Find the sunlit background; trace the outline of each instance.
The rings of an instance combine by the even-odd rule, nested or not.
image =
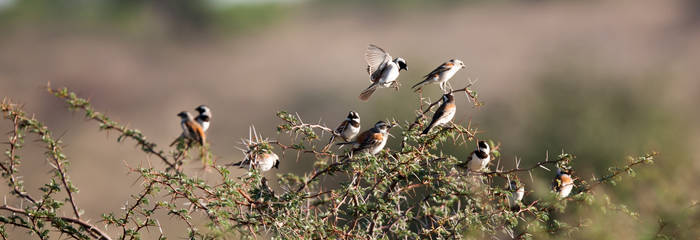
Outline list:
[[[63,139],[70,160],[72,179],[80,190],[76,201],[85,211],[85,218],[98,222],[102,213],[117,212],[140,189],[136,174],[127,175],[129,166],[161,165],[157,160],[143,155],[131,142],[115,143],[116,136],[97,131],[97,123],[84,121],[81,114],[67,112],[64,105],[43,89],[49,81],[53,87],[70,87],[119,122],[140,130],[163,148],[181,133],[177,113],[207,103],[214,112],[208,140],[219,164],[237,161],[244,155],[236,148],[252,124],[266,137],[285,140],[289,137],[277,134],[274,113],[279,110],[299,113],[304,120],[336,126],[351,109],[360,112],[364,129],[382,119],[413,120],[418,97],[408,88],[439,64],[453,57],[463,60],[468,67],[450,80],[453,87],[464,87],[470,79],[485,106],[475,109],[459,94],[457,123],[471,123],[483,132],[479,137],[501,143],[501,165],[512,166],[517,156],[527,166],[564,151],[578,156],[573,163],[577,177],[587,179],[605,174],[609,166],[625,164],[625,157],[655,150],[661,153],[654,166],[640,170],[637,178],[620,182],[617,187],[597,189],[640,214],[637,218],[616,212],[570,210],[563,218],[574,224],[582,219],[591,219],[591,227],[575,235],[582,239],[653,239],[657,232],[683,239],[700,238],[700,215],[698,211],[700,160],[695,154],[700,143],[700,3],[693,0],[608,0],[394,1],[218,0],[201,1],[85,0],[0,0],[0,95],[21,103]],[[369,84],[363,57],[368,43],[373,43],[408,61],[408,70],[400,75],[401,91],[381,89],[366,103],[356,97]],[[26,149],[21,170],[29,193],[39,194],[37,188],[47,181],[51,167],[38,150]],[[277,173],[310,171],[312,163],[286,154],[279,170],[266,173],[271,178]],[[539,169],[533,181],[527,176],[521,176],[529,190],[544,191],[554,173]],[[185,233],[185,226],[165,217],[164,230],[174,239]],[[466,159],[474,144],[458,147],[446,146],[444,150]],[[198,161],[186,164],[189,173],[207,177]],[[425,96],[439,97],[438,86],[426,87]],[[539,193],[530,191],[524,201],[532,201]],[[8,203],[17,203],[2,185]],[[0,130],[9,132],[10,122],[4,121]],[[26,232],[17,230],[12,233],[21,238]]]

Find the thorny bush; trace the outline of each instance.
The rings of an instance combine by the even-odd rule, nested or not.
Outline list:
[[[84,112],[86,118],[98,122],[100,130],[118,133],[117,142],[131,140],[146,154],[154,156],[162,163],[146,168],[127,168],[139,176],[142,189],[118,212],[104,213],[101,220],[86,220],[73,196],[79,191],[69,178],[69,162],[62,150],[62,143],[40,122],[29,116],[16,104],[6,99],[0,105],[4,118],[11,123],[5,158],[0,163],[2,174],[12,195],[24,203],[18,206],[0,205],[0,237],[12,240],[7,231],[9,227],[29,230],[28,234],[41,240],[61,235],[77,239],[141,239],[145,230],[165,240],[169,230],[161,227],[158,216],[176,217],[188,230],[187,238],[198,239],[279,237],[284,239],[359,238],[417,239],[422,238],[533,238],[539,236],[567,236],[590,224],[585,219],[573,224],[560,221],[557,215],[566,212],[568,203],[590,208],[595,208],[593,188],[605,183],[615,184],[624,175],[634,176],[636,165],[653,163],[655,152],[631,159],[623,166],[610,168],[607,176],[585,180],[574,174],[575,188],[567,198],[560,199],[553,192],[538,199],[529,198],[511,207],[508,198],[512,193],[507,184],[512,180],[531,193],[532,171],[549,171],[555,168],[571,169],[576,158],[571,154],[563,153],[552,159],[548,157],[534,165],[509,169],[493,165],[483,172],[473,172],[462,167],[466,156],[474,147],[478,132],[469,125],[451,124],[427,135],[420,135],[420,131],[427,123],[426,115],[437,102],[431,103],[421,96],[415,121],[397,122],[391,141],[402,141],[397,149],[386,148],[376,156],[362,155],[349,156],[349,149],[326,145],[323,135],[337,134],[325,125],[304,123],[298,114],[278,112],[281,123],[277,128],[281,137],[288,136],[289,143],[264,138],[253,131],[243,142],[243,149],[248,155],[263,152],[293,153],[282,157],[309,155],[305,159],[314,159],[313,169],[304,174],[278,173],[276,191],[272,189],[261,173],[254,168],[241,176],[233,175],[226,165],[211,165],[218,180],[207,181],[180,171],[181,164],[191,158],[211,158],[211,152],[188,155],[186,146],[181,144],[171,149],[161,149],[138,130],[126,127],[93,108],[88,101],[65,89],[54,89],[49,86],[48,91],[68,104],[68,109]],[[54,170],[38,195],[29,195],[22,184],[20,168],[23,161],[18,153],[27,135],[35,135],[40,139],[47,158]],[[464,155],[454,156],[442,153],[440,147],[449,143],[465,149]],[[482,105],[470,85],[452,92],[464,92],[472,106]],[[602,207],[634,215],[633,210],[608,202]],[[490,141],[493,156],[499,158],[499,146]],[[70,209],[71,214],[60,216],[63,208]],[[195,216],[204,216],[206,221],[195,221]],[[294,159],[282,159],[283,165]]]

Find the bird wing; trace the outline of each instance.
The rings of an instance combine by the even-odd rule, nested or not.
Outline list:
[[[432,78],[436,75],[449,70],[454,66],[454,64],[450,62],[447,62],[442,64],[428,74],[423,77],[428,78]]]
[[[191,136],[203,146],[206,141],[206,137],[201,125],[193,121],[187,121],[186,120],[185,125],[190,133]]]
[[[360,142],[360,147],[359,145],[358,149],[363,149],[379,144],[383,141],[384,136],[382,134],[378,132],[370,131],[364,141]]]
[[[434,114],[432,118],[431,125],[434,123],[444,115],[445,115],[446,107],[446,105],[448,105],[445,101],[443,104],[439,106],[439,107]]]
[[[383,67],[386,63],[391,61],[392,57],[384,50],[376,45],[370,44],[367,49],[365,53],[365,60],[368,66],[367,70],[372,77],[372,79],[375,79],[374,74],[377,70]]]
[[[344,120],[336,129],[336,133],[341,134],[342,134],[350,123],[350,121],[348,120]]]

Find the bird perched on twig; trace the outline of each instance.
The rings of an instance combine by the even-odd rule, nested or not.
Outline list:
[[[386,51],[376,45],[370,44],[365,53],[365,60],[368,64],[367,71],[370,76],[371,85],[360,93],[359,98],[364,101],[368,100],[370,97],[378,87],[383,87],[385,88],[395,86],[396,82],[395,81],[398,77],[401,70],[407,70],[407,65],[405,60],[401,58],[393,58]]]
[[[574,186],[574,182],[572,178],[571,179],[570,171],[568,170],[562,170],[561,168],[557,168],[556,176],[555,177],[552,186],[553,184],[553,190],[557,193],[559,198],[566,198],[571,192]]]
[[[208,106],[204,105],[200,105],[195,109],[199,114],[195,119],[202,127],[203,131],[207,131],[210,125],[211,115],[211,110]]]
[[[467,167],[470,171],[481,171],[486,168],[491,159],[490,154],[490,148],[488,144],[484,141],[479,141],[477,145],[478,145],[477,149],[472,152],[468,158],[466,163]]]
[[[181,125],[183,132],[180,137],[174,140],[169,146],[172,146],[183,138],[190,142],[194,141],[198,143],[203,147],[206,142],[206,136],[204,131],[201,125],[195,121],[190,113],[186,111],[181,111],[178,115],[181,119]]]
[[[513,180],[511,180],[509,185],[509,189],[508,202],[512,210],[517,210],[519,206],[518,203],[523,199],[525,191],[523,186],[518,186],[517,182]]]
[[[441,90],[446,91],[446,86],[447,81],[451,79],[457,72],[465,67],[464,63],[460,60],[456,59],[452,59],[442,64],[432,71],[426,75],[424,80],[416,84],[412,88],[416,91],[421,90],[424,85],[434,83],[439,83]]]
[[[268,171],[274,167],[278,169],[280,161],[278,155],[272,152],[254,153],[250,153],[246,154],[246,157],[242,161],[235,163],[231,164],[231,166],[238,166],[241,168],[249,168],[247,169],[253,168],[258,169],[263,172]]]
[[[448,93],[443,95],[442,99],[442,103],[439,107],[434,114],[431,122],[421,134],[428,134],[431,129],[435,126],[443,126],[449,122],[453,119],[456,112],[456,105],[452,93]]]
[[[356,137],[354,141],[348,142],[338,143],[338,145],[350,144],[354,144],[353,154],[357,153],[366,152],[372,155],[379,153],[383,149],[387,142],[389,133],[388,132],[393,126],[383,121],[378,121],[374,127],[370,129],[363,132]]]
[[[350,111],[347,116],[345,120],[337,127],[334,133],[342,137],[344,142],[348,142],[352,141],[356,137],[360,130],[360,117],[358,113],[354,111]],[[329,144],[334,141],[336,135],[332,135]]]

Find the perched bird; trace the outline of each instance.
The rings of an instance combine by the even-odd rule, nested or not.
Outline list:
[[[484,141],[478,141],[478,148],[471,153],[467,160],[467,168],[471,171],[480,171],[486,168],[491,159],[490,154],[490,148],[488,144]]]
[[[424,80],[416,84],[412,88],[416,91],[421,90],[424,85],[432,83],[439,83],[442,90],[445,91],[445,86],[448,80],[450,80],[457,72],[465,67],[464,63],[460,60],[456,59],[452,59],[442,64],[428,74],[424,76],[425,78]]]
[[[172,146],[179,141],[183,137],[190,141],[197,141],[200,145],[204,146],[206,140],[206,136],[203,129],[201,125],[195,121],[190,113],[185,111],[181,111],[178,115],[181,119],[181,125],[183,132],[180,137],[174,140],[169,146]]]
[[[453,119],[456,112],[456,105],[452,93],[448,93],[443,95],[442,99],[442,103],[439,107],[434,114],[431,122],[421,134],[427,134],[435,126],[443,126],[449,122]]]
[[[365,59],[368,65],[367,71],[370,76],[370,81],[372,84],[360,93],[359,98],[364,101],[368,100],[370,97],[378,87],[383,87],[385,88],[390,87],[395,84],[395,80],[399,77],[400,70],[407,70],[407,65],[405,60],[401,58],[393,58],[386,51],[375,45],[370,44],[365,53]]]
[[[210,125],[211,114],[211,110],[208,106],[204,105],[199,105],[195,110],[200,114],[194,119],[202,126],[202,130],[206,132]]]
[[[278,155],[272,152],[267,153],[251,154],[246,154],[246,157],[241,161],[230,165],[237,166],[241,168],[254,168],[258,169],[263,172],[267,171],[273,168],[273,167],[278,169],[280,161]]]
[[[518,186],[517,182],[512,180],[510,183],[509,188],[510,194],[508,195],[508,199],[509,205],[513,210],[517,210],[518,206],[518,202],[520,202],[524,196],[525,190],[524,191],[524,186]]]
[[[570,175],[570,172],[567,170],[562,170],[561,168],[557,168],[556,176],[553,182],[553,190],[557,193],[560,198],[566,198],[571,192],[574,186],[574,182]]]
[[[353,140],[360,130],[360,118],[358,112],[350,111],[347,116],[345,120],[336,128],[335,133],[343,138],[343,142],[349,142]],[[332,135],[329,144],[333,142],[335,135]]]
[[[358,135],[354,141],[349,142],[339,143],[339,145],[348,144],[354,144],[353,153],[367,152],[372,155],[379,153],[384,147],[388,139],[388,130],[393,126],[383,121],[378,121],[374,127]]]

